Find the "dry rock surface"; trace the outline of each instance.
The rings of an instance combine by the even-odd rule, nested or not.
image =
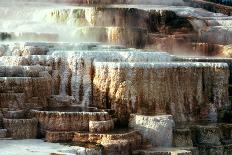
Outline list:
[[[130,127],[135,129],[139,131],[143,136],[144,141],[148,141],[152,143],[152,145],[160,147],[161,146],[165,147],[164,146],[168,147],[172,146],[173,136],[173,129],[175,125],[174,122],[173,118],[171,115],[155,116],[148,116],[132,114],[130,116],[130,120],[129,125]]]

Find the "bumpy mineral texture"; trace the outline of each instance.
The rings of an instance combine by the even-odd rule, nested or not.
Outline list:
[[[223,146],[212,146],[202,145],[200,146],[199,147],[199,151],[200,155],[209,155],[207,154],[214,155],[224,155],[224,153]]]
[[[107,154],[113,155],[116,154],[123,154],[127,155],[132,154],[130,153],[141,145],[141,140],[142,140],[141,136],[138,131],[133,131],[127,130],[125,131],[116,131],[118,132],[114,133],[115,132],[102,134],[94,133],[74,133],[74,136],[73,141],[78,142],[88,142],[97,143],[101,144],[104,148],[104,153]]]
[[[31,139],[36,138],[37,134],[37,126],[38,122],[37,119],[33,118],[31,119],[3,119],[3,124],[4,126],[7,130],[9,136],[16,139]]]
[[[148,13],[145,11],[141,9],[131,8],[118,8],[111,6],[107,6],[109,7],[91,7],[85,8],[63,9],[55,9],[49,10],[49,14],[45,16],[49,21],[50,22],[52,21],[58,23],[73,25],[77,27],[80,26],[102,26],[109,27],[113,26],[126,27],[130,26],[133,27],[137,27],[146,28],[146,21],[148,18]]]
[[[217,109],[228,107],[228,78],[229,74],[228,65],[224,63],[145,63],[111,63],[97,62],[95,65],[95,75],[93,81],[93,97],[94,105],[100,108],[106,108],[115,110],[119,119],[123,123],[127,123],[130,113],[149,114],[172,114],[176,122],[204,120],[217,121]]]
[[[188,129],[177,129],[174,131],[173,140],[173,145],[177,147],[187,147],[185,146],[192,147],[193,145],[191,131],[191,130],[187,128]]]
[[[67,142],[72,141],[72,140],[74,136],[74,132],[57,132],[47,131],[45,135],[45,140],[49,142]]]
[[[145,142],[147,141],[151,142],[154,146],[172,146],[173,135],[173,131],[174,123],[172,116],[168,115],[158,116],[148,116],[131,114],[130,116],[130,120],[129,125],[130,127],[135,129],[139,131],[143,136]]]
[[[0,76],[3,77],[39,77],[39,73],[44,71],[48,71],[51,70],[47,67],[41,66],[0,66]]]
[[[51,77],[47,75],[49,75],[50,69],[49,67],[39,66],[0,66],[0,84],[1,82],[0,91],[0,107],[3,108],[7,108],[11,111],[36,107],[42,107],[47,105],[47,97],[51,95]]]
[[[63,95],[52,95],[52,96],[48,98],[48,107],[65,107],[70,106],[74,103],[74,99],[75,100],[73,96]]]
[[[89,131],[95,133],[100,133],[109,131],[113,129],[114,127],[114,121],[112,120],[108,120],[106,121],[90,121],[89,124]]]
[[[222,132],[221,131],[219,127],[215,126],[196,126],[197,132],[197,143],[200,144],[207,144],[212,146],[216,146],[221,145]]]
[[[29,106],[25,105],[26,103],[30,103],[33,97],[39,97],[39,103],[37,103],[37,106],[42,106],[46,105],[47,101],[46,102],[46,97],[51,95],[51,79],[43,77],[38,77],[34,78],[28,77],[0,77],[0,81],[2,84],[0,88],[0,96],[1,100],[0,104],[2,108],[12,108],[14,109],[21,108],[23,109]]]
[[[4,118],[13,119],[20,119],[25,118],[25,111],[23,110],[18,110],[16,111],[6,111],[4,115]]]
[[[116,49],[115,50],[107,48],[103,50],[96,49],[93,51],[85,51],[81,50],[73,51],[68,51],[56,50],[50,53],[51,55],[43,56],[45,55],[35,55],[18,57],[14,56],[6,56],[0,57],[0,59],[4,64],[9,65],[20,65],[27,66],[34,65],[38,66],[39,65],[44,66],[44,70],[47,69],[51,75],[52,79],[51,84],[52,94],[55,95],[66,96],[64,97],[73,96],[74,98],[74,103],[79,104],[83,106],[88,106],[92,104],[92,82],[94,69],[93,62],[96,61],[102,61],[106,62],[110,61],[117,62],[117,61],[122,62],[128,61],[133,62],[137,62],[141,61],[150,62],[154,61],[157,62],[171,61],[171,56],[164,52],[142,52],[138,50],[134,50]],[[93,46],[94,47],[98,45],[89,46],[85,45],[77,45],[76,49],[77,48],[84,49],[88,49]],[[43,93],[43,90],[38,91]],[[51,92],[47,90],[44,92]],[[31,71],[33,68],[29,68]],[[48,70],[52,68],[52,71]]]
[[[46,55],[48,51],[48,49],[41,47],[30,46],[26,46],[22,49],[16,49],[11,53],[14,53],[14,55],[22,56],[33,55]]]
[[[106,112],[66,112],[50,111],[46,111],[32,110],[32,112],[38,120],[40,125],[40,129],[43,135],[46,130],[53,131],[89,131],[89,121],[106,121],[110,119],[110,117],[108,113]]]

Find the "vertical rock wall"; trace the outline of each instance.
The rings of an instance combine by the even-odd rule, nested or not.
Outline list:
[[[51,78],[48,72],[49,72],[49,68],[45,67],[37,66],[1,66],[0,69],[0,84],[1,82],[0,91],[0,108],[6,108],[10,110],[27,109],[27,108],[42,107],[47,106],[47,97],[51,95]]]
[[[219,63],[104,63],[100,62],[95,64],[95,75],[93,81],[93,97],[94,105],[100,108],[113,108],[117,113],[117,115],[122,122],[126,122],[130,113],[136,113],[148,115],[149,114],[172,114],[177,122],[205,120],[210,120],[214,121],[217,120],[217,109],[227,106],[228,100],[228,79],[229,73],[227,64]]]

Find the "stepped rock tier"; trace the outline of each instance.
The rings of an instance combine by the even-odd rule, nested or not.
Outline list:
[[[0,4],[0,130],[0,154],[9,155],[25,154],[54,155],[165,155],[232,155],[232,108],[231,104],[232,96],[232,28],[231,7],[202,0],[171,0],[165,1],[151,0],[19,0],[2,0]]]
[[[228,78],[229,73],[227,64],[219,63],[178,63],[174,62],[168,63],[114,63],[100,62],[95,64],[96,68],[93,82],[94,94],[93,99],[97,106],[101,108],[113,108],[118,114],[118,118],[125,119],[131,113],[137,113],[150,115],[161,114],[172,114],[177,122],[196,121],[206,119],[214,121],[215,118],[210,114],[214,113],[218,113],[212,109],[218,109],[229,106],[226,98],[228,95]],[[206,78],[208,82],[204,82]]]

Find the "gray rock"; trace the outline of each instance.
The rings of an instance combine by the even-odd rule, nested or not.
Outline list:
[[[191,133],[190,129],[186,128],[188,129],[177,129],[174,131],[173,144],[176,147],[192,147],[193,145],[191,134]]]
[[[216,126],[197,126],[197,140],[198,144],[204,144],[212,146],[216,145],[215,146],[221,145],[221,141],[220,141],[222,137],[222,134],[220,128]]]
[[[6,138],[7,134],[7,129],[0,129],[0,138]]]
[[[151,116],[147,116],[141,115],[131,114],[130,117],[129,126],[137,130],[142,134],[145,141],[147,140],[151,142],[153,146],[170,146],[172,145],[173,135],[173,130],[174,124],[173,117],[170,115]]]

